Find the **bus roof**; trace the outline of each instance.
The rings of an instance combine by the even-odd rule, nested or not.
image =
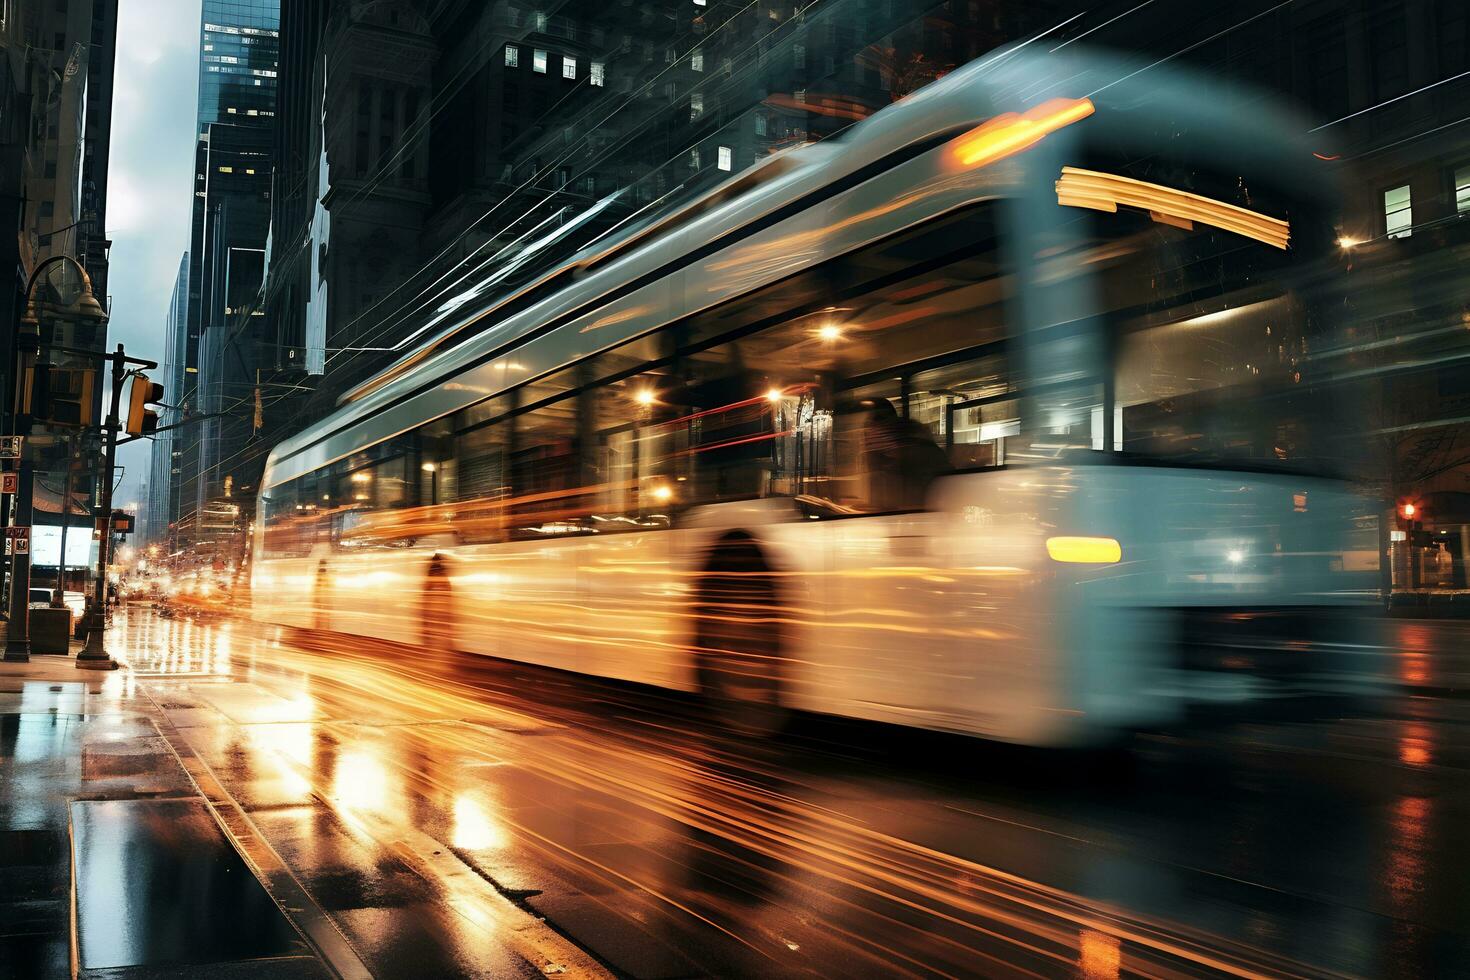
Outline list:
[[[1002,112],[1021,111],[1056,97],[1091,98],[1104,125],[1120,129],[1148,126],[1165,117],[1191,122],[1190,154],[1229,161],[1226,165],[1268,174],[1306,195],[1326,197],[1331,184],[1303,137],[1307,126],[1255,91],[1221,89],[1223,84],[1168,66],[1143,63],[1077,47],[1062,55],[1031,52],[1023,43],[970,63],[856,124],[838,138],[781,153],[677,207],[597,241],[524,288],[480,301],[464,315],[455,304],[438,319],[448,324],[428,342],[349,393],[336,412],[279,443],[268,458],[262,489],[292,478],[299,465],[278,473],[279,464],[428,387],[437,385],[599,305],[618,287],[673,273],[692,243],[724,240],[828,186],[849,183],[906,148],[927,147],[957,135]],[[482,390],[465,393],[464,403],[434,416],[438,417],[498,393]],[[398,434],[378,431],[362,448]],[[501,391],[535,379],[526,376],[506,381]],[[465,292],[477,301],[481,284]],[[306,469],[332,461],[318,457]]]

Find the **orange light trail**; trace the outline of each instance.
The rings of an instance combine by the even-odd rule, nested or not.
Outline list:
[[[1006,113],[995,117],[956,139],[951,150],[954,159],[961,167],[970,168],[984,166],[1027,149],[1049,134],[1088,117],[1096,111],[1090,99],[1057,98],[1049,100],[1022,113]]]
[[[1060,178],[1055,185],[1059,204],[1115,213],[1120,205],[1148,211],[1156,220],[1188,229],[1196,222],[1244,236],[1282,250],[1288,248],[1291,227],[1287,221],[1202,196],[1122,176],[1072,167],[1063,167]]]

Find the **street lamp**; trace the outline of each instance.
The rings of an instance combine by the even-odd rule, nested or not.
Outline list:
[[[36,294],[36,286],[43,271],[58,263],[66,262],[75,267],[81,281],[77,298],[52,309],[55,314],[68,319],[103,321],[109,316],[93,294],[90,276],[75,258],[62,254],[45,259],[33,270],[26,287],[27,308],[17,327],[16,346],[18,356],[14,418],[16,434],[22,439],[12,526],[25,529],[28,541],[33,512],[33,473],[27,443],[30,435],[35,365],[40,345],[41,304]],[[6,662],[27,662],[30,654],[29,627],[30,557],[28,544],[24,552],[15,547],[11,565],[9,618],[4,656]],[[58,295],[65,301],[66,297],[57,286]]]

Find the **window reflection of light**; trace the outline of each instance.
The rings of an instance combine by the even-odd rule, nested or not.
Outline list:
[[[838,340],[842,337],[842,331],[839,326],[832,324],[827,324],[820,327],[817,332],[818,338],[825,342],[834,342]]]
[[[469,850],[478,850],[505,847],[507,840],[503,829],[481,802],[469,794],[462,793],[454,799],[453,808],[452,843],[454,847]]]
[[[273,724],[245,726],[251,743],[265,753],[273,753],[281,758],[276,768],[284,795],[292,797],[303,797],[310,793],[313,783],[299,772],[299,767],[309,766],[315,735],[315,726],[310,724]]]
[[[333,785],[333,796],[335,801],[348,810],[379,811],[385,806],[388,794],[388,775],[381,761],[371,754],[359,751],[343,752],[337,761]]]
[[[1400,731],[1398,743],[1400,761],[1406,765],[1420,767],[1428,765],[1432,760],[1432,734],[1428,726],[1421,722],[1411,721],[1404,724]]]
[[[1079,973],[1087,980],[1113,980],[1120,975],[1121,961],[1121,944],[1117,937],[1093,930],[1088,929],[1081,931],[1080,940]]]
[[[638,390],[635,394],[635,401],[639,404],[645,406],[652,405],[656,397],[655,392],[649,388],[644,388]]]

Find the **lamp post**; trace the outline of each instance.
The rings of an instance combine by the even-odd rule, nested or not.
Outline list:
[[[80,289],[77,298],[55,312],[69,318],[105,320],[108,316],[93,294],[90,277],[77,260],[64,254],[47,258],[33,270],[26,287],[27,308],[17,328],[18,373],[16,381],[15,434],[23,438],[18,466],[17,489],[14,506],[13,527],[25,529],[28,538],[32,520],[34,483],[28,443],[30,434],[35,364],[40,345],[40,320],[41,306],[36,295],[36,287],[43,271],[57,263],[68,262],[75,268],[80,278]],[[17,549],[12,556],[9,619],[4,656],[6,662],[27,662],[30,654],[29,626],[30,557],[28,546],[24,552]]]
[[[122,384],[128,372],[123,346],[119,342],[115,355],[110,356],[112,363],[112,387],[109,413],[104,422],[105,456],[101,505],[103,528],[99,542],[98,568],[85,645],[76,657],[76,667],[84,669],[116,670],[119,665],[105,650],[107,571],[111,556],[111,544],[114,530],[112,517],[113,479],[118,433],[121,427],[119,415]]]

